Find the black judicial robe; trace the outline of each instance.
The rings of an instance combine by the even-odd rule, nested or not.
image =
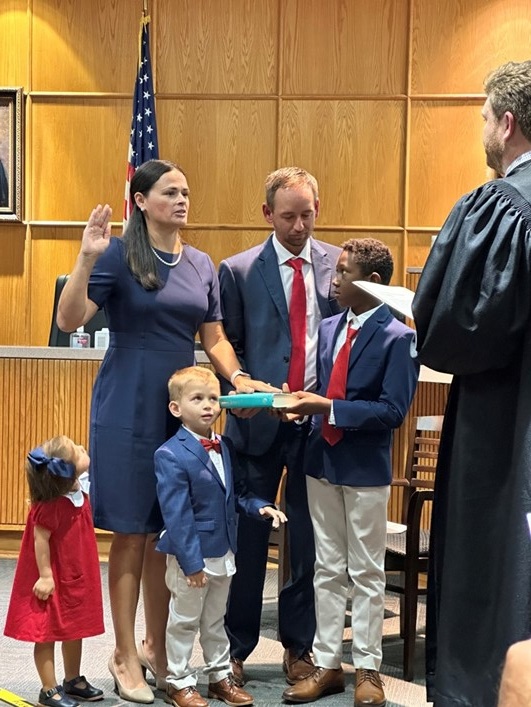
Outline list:
[[[531,635],[531,539],[528,515],[531,509],[531,162],[526,162],[505,179],[493,180],[458,200],[436,240],[422,274],[413,303],[420,361],[433,369],[454,374],[444,422],[437,472],[431,539],[426,650],[428,698],[438,707],[450,705],[481,707],[496,707],[500,674],[508,645]]]

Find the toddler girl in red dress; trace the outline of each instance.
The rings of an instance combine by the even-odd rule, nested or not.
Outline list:
[[[57,436],[28,453],[26,464],[26,473],[29,486],[31,506],[22,540],[4,631],[5,635],[19,640],[35,642],[34,660],[42,685],[38,702],[41,707],[76,707],[80,701],[95,701],[103,698],[103,691],[93,687],[80,672],[82,638],[104,633],[100,570],[94,530],[88,497],[81,487],[78,477],[88,470],[90,460],[86,450],[65,436]],[[54,657],[56,641],[61,641],[65,675],[62,686],[57,684]]]

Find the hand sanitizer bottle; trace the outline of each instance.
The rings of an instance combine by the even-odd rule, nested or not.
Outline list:
[[[107,349],[109,346],[109,329],[106,327],[104,327],[100,330],[95,331],[94,336],[94,349]]]
[[[84,332],[84,326],[79,326],[76,331],[70,334],[70,348],[90,348],[90,334]]]

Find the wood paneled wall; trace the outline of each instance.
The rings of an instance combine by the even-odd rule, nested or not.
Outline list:
[[[160,154],[182,164],[193,191],[188,241],[208,251],[215,261],[261,241],[268,233],[260,212],[265,174],[282,164],[300,164],[319,179],[322,205],[318,236],[337,244],[350,235],[374,235],[389,243],[396,260],[395,284],[404,284],[406,266],[422,266],[432,240],[454,200],[486,179],[481,133],[482,80],[488,71],[507,60],[529,59],[531,4],[526,0],[204,0],[149,0]],[[85,0],[2,0],[0,11],[0,85],[25,87],[25,223],[0,226],[0,345],[43,345],[47,344],[55,277],[72,269],[83,224],[95,203],[108,201],[114,209],[115,233],[120,232],[127,147],[142,0],[115,0],[106,4]]]

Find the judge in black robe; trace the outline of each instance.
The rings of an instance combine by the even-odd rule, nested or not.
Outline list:
[[[419,360],[428,366],[454,375],[446,410],[436,478],[431,535],[426,651],[428,699],[438,707],[495,707],[506,650],[513,642],[531,636],[531,150],[531,143],[513,121],[491,155],[487,124],[484,135],[488,163],[507,178],[494,180],[458,200],[436,240],[422,274],[413,303]],[[529,97],[531,105],[531,62],[523,62],[529,65]],[[488,98],[483,109],[492,110]]]

